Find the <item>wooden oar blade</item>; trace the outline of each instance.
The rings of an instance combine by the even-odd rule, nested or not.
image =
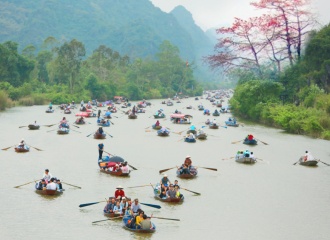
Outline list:
[[[29,126],[19,126],[19,128],[27,127]]]
[[[168,218],[158,217],[152,216],[152,218],[162,219],[167,220],[180,221],[180,219],[176,219]]]
[[[14,145],[6,148],[0,149],[5,151],[9,149],[11,149],[9,148],[16,146]]]
[[[81,189],[81,187],[67,183],[62,181],[62,183],[66,184],[67,185],[75,187]]]
[[[202,167],[202,168],[214,171],[219,171],[215,168]]]
[[[126,187],[129,188],[136,188],[141,187],[150,186],[150,184],[146,184],[148,185],[135,186],[131,187]]]
[[[144,203],[139,203],[143,205],[144,205],[155,208],[159,209],[162,207],[159,205],[152,204]]]
[[[99,202],[93,202],[91,203],[80,204],[79,207],[81,207],[79,208],[84,207],[96,204],[101,203]],[[105,201],[100,201],[103,202]]]
[[[159,171],[159,173],[163,173],[163,172],[176,168],[174,167],[166,169],[164,169]]]
[[[138,169],[129,164],[128,165],[134,170],[138,170]]]
[[[241,142],[243,140],[239,140],[239,141],[230,142],[233,144],[235,144]]]
[[[30,147],[31,147],[37,150],[38,151],[44,151],[41,149],[37,148],[30,145]]]
[[[38,180],[33,180],[33,181],[20,185],[14,187],[14,188],[18,188],[22,186],[25,186],[26,185],[34,182]]]
[[[180,187],[182,188],[180,189],[183,189],[189,192],[191,192],[197,195],[201,195],[201,193],[196,192],[189,190],[185,188]]]

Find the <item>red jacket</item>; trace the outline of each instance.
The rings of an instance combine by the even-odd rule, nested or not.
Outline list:
[[[125,192],[121,189],[117,189],[115,192],[115,198],[119,197],[117,196],[125,197]]]

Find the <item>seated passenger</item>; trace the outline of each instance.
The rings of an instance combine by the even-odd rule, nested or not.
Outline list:
[[[162,183],[159,190],[160,192],[159,197],[162,198],[166,198],[166,188]]]
[[[166,193],[167,197],[168,198],[172,198],[170,199],[176,198],[176,192],[175,192],[173,184],[170,184],[169,189],[169,191],[168,189]]]
[[[143,217],[143,219],[141,223],[140,224],[141,229],[153,229],[153,227],[151,222],[149,218],[148,219],[146,214],[144,214]]]
[[[162,180],[161,178],[160,184],[162,184],[166,187],[168,187],[171,182],[170,181],[168,178],[167,174],[164,174]]]
[[[46,189],[49,190],[57,190],[57,187],[55,183],[54,182],[54,178],[51,178],[49,183],[47,184]]]
[[[108,200],[106,205],[104,209],[104,213],[113,213],[113,210],[116,204],[115,202],[115,198],[111,197],[109,197],[109,200]]]
[[[46,183],[44,179],[41,179],[37,184],[36,182],[35,188],[38,190],[42,190],[46,187]]]
[[[113,211],[115,214],[122,214],[122,210],[123,211],[121,204],[120,206],[120,201],[117,201],[116,205],[114,206]]]
[[[156,127],[161,125],[160,124],[159,120],[158,119],[155,124]]]

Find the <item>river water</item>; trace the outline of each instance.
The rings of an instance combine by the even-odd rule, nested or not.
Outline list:
[[[22,154],[15,153],[13,147],[6,151],[0,151],[1,166],[0,191],[0,235],[1,239],[108,239],[200,239],[204,238],[245,240],[274,239],[330,239],[330,168],[320,162],[316,168],[293,165],[306,150],[310,150],[315,157],[330,164],[330,142],[318,139],[284,133],[280,130],[256,125],[244,124],[244,127],[211,129],[205,128],[205,132],[211,135],[207,140],[194,143],[185,143],[180,135],[171,133],[169,137],[158,137],[154,130],[144,130],[155,122],[152,116],[157,109],[163,108],[168,118],[160,122],[174,132],[186,130],[187,125],[177,125],[170,122],[169,115],[177,109],[193,116],[193,124],[200,127],[207,118],[196,108],[201,103],[213,112],[214,108],[206,99],[195,101],[192,97],[169,107],[161,104],[161,100],[153,100],[151,107],[146,108],[146,113],[138,115],[138,119],[130,120],[119,112],[114,114],[113,125],[109,128],[103,128],[114,137],[99,141],[86,136],[97,129],[96,118],[88,118],[89,123],[79,128],[71,127],[70,135],[57,135],[54,127],[41,127],[40,130],[33,131],[17,127],[28,125],[36,120],[43,125],[58,123],[64,115],[58,107],[53,114],[45,114],[47,106],[17,107],[0,113],[0,148],[4,148],[17,144],[22,137],[29,145],[44,150],[40,151],[31,148],[30,152]],[[122,184],[127,196],[138,197],[141,202],[162,205],[160,210],[144,206],[145,213],[159,217],[180,218],[181,222],[157,219],[152,219],[158,230],[152,235],[135,234],[124,229],[120,220],[113,220],[92,224],[92,221],[105,219],[102,213],[104,202],[80,209],[78,204],[101,201],[114,194],[115,187]],[[151,187],[131,188],[126,187],[157,183],[161,177],[159,170],[173,167],[182,163],[186,155],[190,155],[195,166],[217,168],[218,172],[200,168],[197,179],[179,181],[180,186],[202,194],[198,197],[192,193],[182,190],[185,200],[183,204],[173,205],[160,202],[154,199]],[[104,141],[106,151],[122,157],[139,170],[132,172],[130,178],[120,178],[100,173],[97,164],[97,144]],[[18,188],[13,187],[42,177],[45,168],[49,168],[51,173],[65,182],[82,187],[79,189],[63,184],[66,191],[59,197],[45,197],[34,193],[34,183]],[[262,159],[253,165],[238,164],[232,158],[237,150],[252,149],[256,157]],[[254,148],[249,148],[241,142],[234,144],[230,142],[242,140],[249,133],[269,145],[265,145],[260,142]],[[229,114],[221,114],[216,121],[223,125]],[[172,182],[176,179],[175,169],[166,172]],[[74,114],[65,116],[73,123],[75,119]],[[190,103],[195,109],[185,109]]]

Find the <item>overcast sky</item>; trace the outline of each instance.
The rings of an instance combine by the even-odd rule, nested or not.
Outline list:
[[[225,25],[229,25],[233,22],[233,18],[237,17],[245,19],[249,17],[258,15],[260,12],[260,10],[256,10],[248,4],[252,1],[250,0],[150,0],[153,4],[161,9],[166,12],[170,12],[175,6],[181,5],[185,7],[189,12],[191,12],[196,23],[198,25],[205,30],[209,28],[222,26]],[[311,0],[316,13],[318,13],[318,20],[322,25],[330,23],[330,0]]]

